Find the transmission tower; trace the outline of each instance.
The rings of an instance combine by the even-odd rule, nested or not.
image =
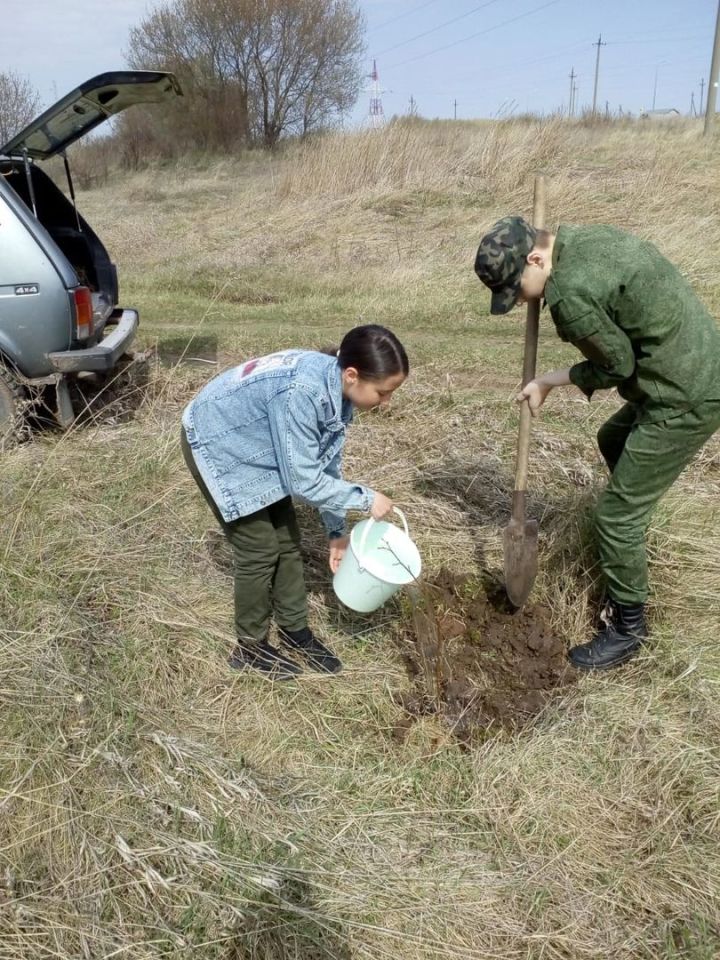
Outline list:
[[[384,125],[385,119],[381,96],[386,91],[380,89],[379,76],[375,59],[373,62],[373,71],[367,77],[373,82],[369,89],[370,93],[368,120],[369,125],[374,128],[379,128]]]

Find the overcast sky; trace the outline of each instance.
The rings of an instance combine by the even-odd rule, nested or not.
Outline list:
[[[429,117],[486,117],[524,111],[547,112],[568,105],[571,69],[577,74],[577,101],[581,106],[592,102],[597,39],[601,33],[605,45],[600,48],[598,105],[637,112],[655,106],[689,111],[692,93],[698,108],[703,78],[707,87],[718,0],[603,0],[599,4],[578,0],[394,0],[360,0],[367,19],[367,72],[377,58],[385,115],[408,112],[411,96],[420,114]],[[139,23],[157,3],[138,0],[3,0],[4,26],[0,34],[0,69],[11,69],[25,76],[38,90],[45,106],[96,73],[124,68],[129,29]],[[363,91],[351,122],[360,122],[367,115],[370,91]]]

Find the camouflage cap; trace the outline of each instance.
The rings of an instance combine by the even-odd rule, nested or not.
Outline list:
[[[491,314],[505,314],[512,308],[518,297],[522,275],[528,254],[535,244],[536,230],[522,217],[512,216],[499,220],[481,240],[475,260],[475,271],[480,280],[491,290]]]

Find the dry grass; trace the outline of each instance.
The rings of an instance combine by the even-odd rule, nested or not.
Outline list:
[[[410,960],[456,957],[513,960],[709,960],[720,953],[718,614],[720,446],[713,440],[661,506],[650,530],[655,644],[636,664],[612,676],[585,679],[518,735],[492,735],[480,748],[464,752],[433,717],[418,720],[402,745],[392,735],[400,713],[389,693],[407,681],[389,641],[396,606],[367,619],[340,612],[330,596],[321,534],[311,511],[304,511],[313,622],[330,636],[348,666],[339,678],[312,677],[282,688],[228,672],[223,661],[231,643],[230,578],[211,534],[212,521],[182,465],[176,437],[181,409],[212,367],[157,368],[133,421],[100,417],[62,437],[44,435],[3,458],[4,509],[0,534],[0,958],[202,958],[229,960]],[[81,197],[81,206],[118,258],[126,300],[142,308],[145,343],[171,344],[213,334],[221,364],[280,345],[324,345],[361,317],[389,322],[408,345],[414,372],[388,416],[362,416],[351,434],[345,472],[384,489],[406,508],[430,573],[444,564],[472,576],[500,568],[500,531],[507,519],[517,417],[511,402],[522,348],[516,320],[491,321],[470,267],[478,235],[497,215],[530,209],[531,173],[541,164],[550,176],[549,217],[556,221],[606,221],[637,228],[678,260],[719,314],[720,290],[713,258],[720,236],[717,154],[690,129],[578,128],[550,120],[543,124],[399,124],[382,135],[359,134],[296,147],[284,157],[142,173]],[[568,643],[585,636],[598,588],[589,512],[603,473],[592,435],[616,403],[609,397],[589,405],[569,393],[553,399],[534,434],[531,486],[542,533],[542,568],[536,590]],[[572,356],[544,325],[540,364],[552,366]]]

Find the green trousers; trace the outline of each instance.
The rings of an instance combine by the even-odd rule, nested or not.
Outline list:
[[[291,497],[287,497],[254,513],[231,522],[224,520],[199,472],[183,428],[181,439],[183,456],[190,472],[232,547],[234,564],[234,591],[235,627],[238,640],[243,646],[251,647],[266,639],[272,614],[280,627],[293,631],[304,629],[308,622],[307,598],[300,547],[300,532]]]
[[[619,603],[636,604],[647,600],[648,586],[645,535],[652,511],[661,497],[670,487],[693,457],[720,426],[720,400],[708,400],[689,411],[665,421],[650,423],[637,423],[638,407],[627,403],[601,427],[598,433],[599,448],[611,472],[611,477],[598,502],[596,516],[600,563],[610,596]]]

